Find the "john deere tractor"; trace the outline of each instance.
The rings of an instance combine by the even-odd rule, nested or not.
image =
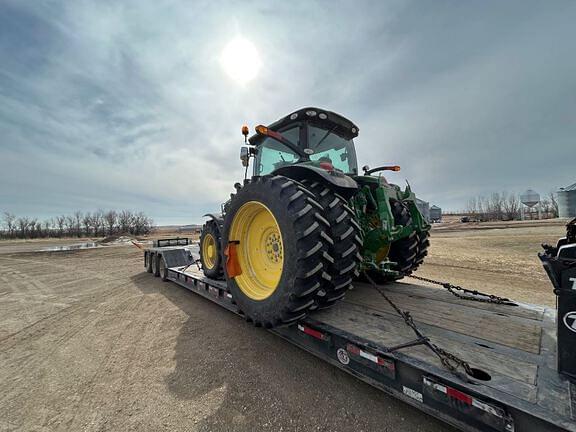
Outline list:
[[[353,140],[358,134],[358,127],[347,119],[335,113],[317,108],[302,108],[268,126],[256,126],[256,134],[248,139],[249,131],[245,125],[242,129],[247,145],[241,148],[240,158],[247,173],[250,161],[254,160],[252,176],[235,185],[236,193],[223,205],[221,214],[212,214],[203,228],[200,241],[200,253],[203,270],[207,277],[226,279],[232,297],[248,320],[267,328],[296,322],[313,310],[330,307],[344,296],[356,278],[365,273],[382,282],[397,280],[411,273],[422,263],[427,253],[430,224],[425,221],[416,205],[415,196],[408,185],[405,189],[386,181],[383,171],[399,171],[399,166],[362,167],[363,173],[359,174]]]

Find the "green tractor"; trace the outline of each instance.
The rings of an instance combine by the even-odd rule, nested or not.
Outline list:
[[[291,324],[305,317],[310,311],[329,307],[343,298],[355,279],[366,273],[380,282],[394,281],[414,271],[423,261],[427,253],[430,226],[417,208],[415,196],[408,185],[404,190],[386,180],[382,171],[399,171],[399,166],[362,167],[363,173],[359,175],[353,139],[358,136],[358,127],[338,114],[318,108],[302,108],[268,126],[257,126],[255,135],[248,139],[248,127],[241,128],[247,145],[241,148],[240,158],[247,174],[250,160],[254,159],[252,176],[235,185],[236,192],[222,207],[222,214],[212,214],[203,228],[200,240],[200,257],[204,274],[211,278],[225,278],[233,300],[248,320],[266,327]]]

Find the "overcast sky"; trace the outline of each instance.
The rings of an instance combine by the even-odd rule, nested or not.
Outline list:
[[[361,128],[356,143],[360,166],[394,162],[403,168],[387,178],[402,185],[407,178],[420,197],[446,209],[462,209],[470,196],[504,190],[520,192],[530,187],[542,193],[576,182],[576,1],[330,1],[235,2],[151,0],[117,1],[94,0],[44,1],[0,0],[0,210],[28,216],[50,217],[77,209],[122,208],[146,211],[159,224],[202,222],[202,213],[217,210],[244,172],[238,157],[241,142],[240,125],[267,124],[303,106],[321,106],[350,118]],[[228,42],[239,37],[252,41],[263,63],[256,79],[243,85],[233,80],[222,67],[221,56]]]

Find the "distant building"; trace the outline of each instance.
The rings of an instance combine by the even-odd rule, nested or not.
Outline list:
[[[576,183],[571,185],[564,188],[560,188],[557,192],[558,207],[559,217],[564,218],[571,218],[576,217]]]
[[[430,222],[441,222],[442,216],[442,210],[439,206],[433,205],[429,210],[429,214]]]
[[[416,205],[418,209],[426,221],[430,221],[430,210],[429,203],[417,198],[416,199]]]

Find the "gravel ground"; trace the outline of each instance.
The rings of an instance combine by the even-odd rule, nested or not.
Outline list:
[[[346,374],[263,330],[255,328],[223,309],[173,284],[165,283],[143,272],[141,252],[134,247],[124,246],[62,252],[31,253],[20,243],[17,254],[5,243],[0,251],[0,431],[228,431],[232,430],[309,431],[439,431],[451,429],[442,423]]]
[[[0,431],[163,431],[295,430],[336,431],[432,431],[451,430],[448,426],[340,371],[263,330],[255,328],[229,312],[173,284],[164,283],[144,272],[140,251],[133,246],[111,246],[65,252],[31,252],[78,241],[0,241]],[[553,292],[536,256],[542,241],[553,242],[565,232],[561,223],[496,225],[497,230],[444,224],[433,231],[430,255],[418,274],[449,281],[531,303],[554,304]]]

